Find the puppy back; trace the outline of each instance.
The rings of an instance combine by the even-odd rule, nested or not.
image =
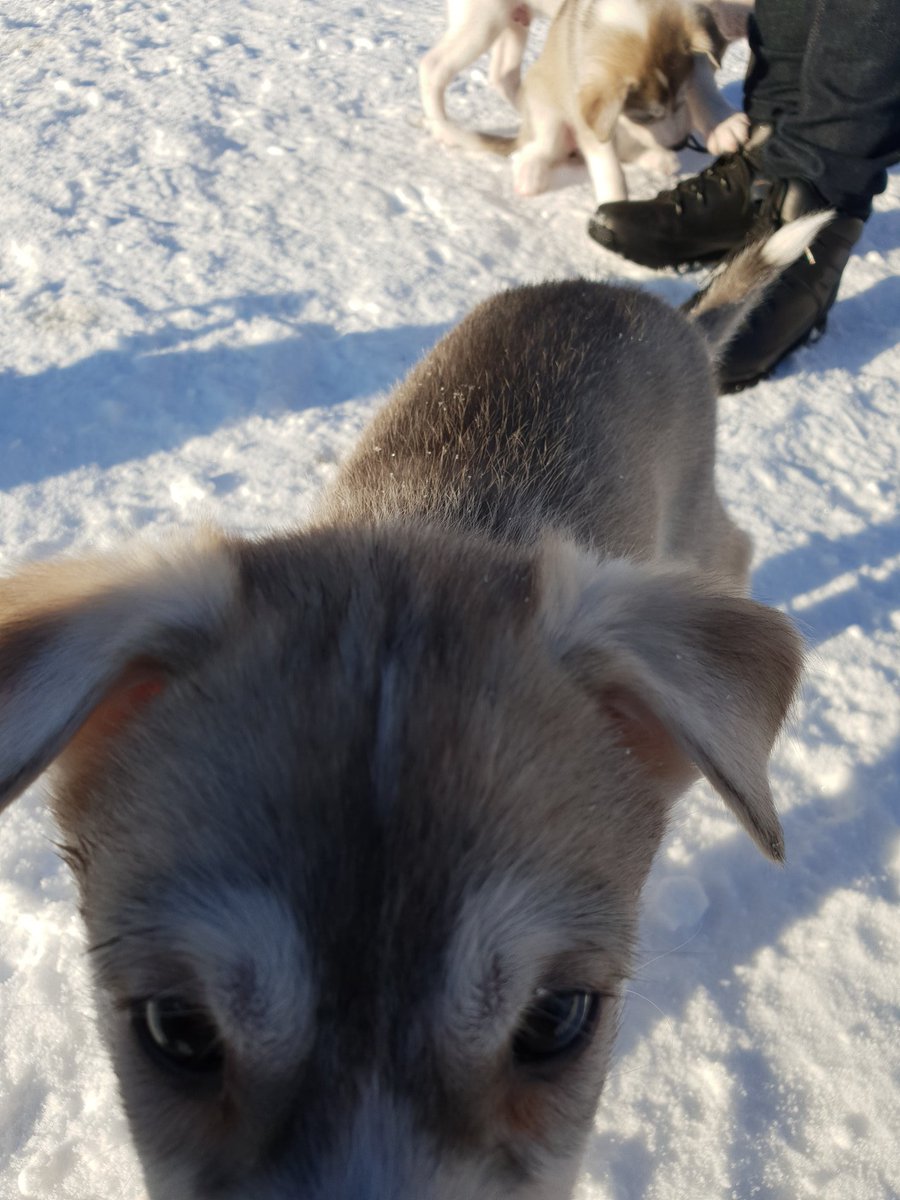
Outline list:
[[[630,289],[577,280],[518,288],[487,300],[451,331],[403,382],[368,431],[326,499],[322,515],[329,520],[426,519],[529,545],[549,525],[609,553],[651,554],[659,514],[660,478],[676,468],[687,475],[708,470],[713,454],[715,401],[708,351],[687,320],[655,297]]]

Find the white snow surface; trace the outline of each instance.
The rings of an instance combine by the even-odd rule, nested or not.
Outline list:
[[[443,150],[420,126],[416,62],[443,29],[442,4],[344,0],[102,0],[5,0],[0,15],[0,570],[46,554],[109,544],[138,531],[180,525],[204,516],[250,533],[298,522],[395,380],[479,299],[518,282],[573,276],[634,280],[676,302],[690,295],[697,279],[646,272],[600,250],[584,233],[593,198],[585,178],[529,202],[513,197],[507,162]],[[804,690],[772,766],[790,857],[782,870],[764,861],[709,789],[699,785],[686,797],[648,885],[639,965],[579,1191],[593,1200],[895,1200],[900,1194],[900,915],[898,403],[900,288],[900,177],[894,172],[852,260],[823,341],[796,354],[769,382],[721,402],[719,482],[732,514],[756,539],[754,594],[795,616],[811,647]],[[54,832],[37,785],[0,818],[0,1200],[141,1200],[145,1192],[95,1027],[73,885],[54,848]],[[469,124],[508,129],[514,115],[487,89],[484,60],[451,91],[455,111]],[[724,73],[734,100],[747,49],[734,47]],[[651,194],[663,181],[632,171],[635,194]]]

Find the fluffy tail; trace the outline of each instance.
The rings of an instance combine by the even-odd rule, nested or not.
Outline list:
[[[468,150],[484,151],[505,157],[511,156],[519,147],[519,136],[496,135],[467,129],[455,125],[448,121],[435,129],[436,136],[445,144]]]
[[[750,313],[762,300],[767,290],[783,271],[803,253],[835,215],[831,210],[801,217],[785,225],[772,235],[752,243],[731,257],[706,286],[681,308],[695,324],[708,344],[712,358],[717,360]]]

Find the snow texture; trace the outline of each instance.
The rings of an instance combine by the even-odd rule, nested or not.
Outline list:
[[[688,297],[697,280],[646,272],[603,252],[584,235],[593,197],[585,177],[533,201],[514,198],[507,162],[444,150],[420,126],[416,62],[443,29],[442,4],[339,0],[180,0],[5,0],[0,18],[4,70],[0,76],[0,570],[49,553],[109,544],[135,531],[179,525],[203,515],[251,533],[301,520],[363,424],[410,365],[477,301],[510,284],[573,275],[638,281],[674,302]],[[768,865],[705,786],[688,796],[649,882],[640,963],[580,1187],[590,1200],[888,1200],[900,1196],[900,912],[898,406],[900,287],[900,176],[893,174],[850,264],[824,340],[797,353],[768,383],[721,402],[719,482],[733,515],[756,539],[754,593],[797,619],[812,651],[802,696],[772,768],[790,855],[785,870]],[[53,847],[54,833],[36,786],[0,821],[0,1200],[142,1200],[141,1179],[93,1021],[73,886]],[[452,88],[451,105],[466,123],[508,129],[513,115],[488,91],[484,61]],[[734,100],[746,49],[733,48],[725,69]],[[662,181],[633,170],[635,194],[651,194]]]

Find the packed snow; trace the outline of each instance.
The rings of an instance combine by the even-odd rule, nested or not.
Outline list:
[[[500,288],[554,276],[637,281],[676,303],[690,294],[698,278],[652,274],[601,251],[584,233],[593,198],[584,174],[532,201],[513,196],[508,162],[441,149],[421,127],[416,62],[443,29],[442,3],[224,0],[6,0],[0,15],[0,356],[0,567],[206,518],[252,533],[300,521],[363,425],[408,367],[475,303]],[[898,515],[900,260],[900,175],[894,173],[852,260],[824,340],[797,353],[768,383],[721,402],[719,484],[733,515],[756,539],[754,594],[792,614],[809,641],[805,689],[772,765],[790,856],[783,870],[766,863],[705,785],[686,797],[647,887],[640,961],[579,1191],[589,1200],[889,1200],[900,1196],[900,701],[900,519]],[[143,1200],[141,1177],[93,1021],[74,887],[54,848],[54,832],[37,785],[0,818],[0,1200]],[[451,90],[454,113],[473,126],[511,128],[515,116],[487,87],[484,60]],[[733,47],[723,77],[736,100],[747,47]],[[648,195],[664,181],[632,170],[634,194]],[[686,153],[685,171],[704,161]]]

